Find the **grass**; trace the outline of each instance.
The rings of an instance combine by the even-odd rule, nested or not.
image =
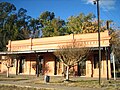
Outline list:
[[[0,81],[17,81],[24,80],[28,80],[28,78],[24,77],[23,77],[12,75],[10,77],[6,77],[6,75],[2,74],[0,74]]]
[[[12,79],[26,79],[27,80],[37,78],[35,75],[20,75],[10,74],[9,78],[8,76],[7,78],[6,74],[0,74],[0,79],[9,79],[7,80]]]
[[[23,87],[12,85],[13,86],[9,85],[0,85],[0,90],[52,90],[54,89],[49,89],[41,88],[39,89],[31,87]]]
[[[64,77],[55,76],[51,77],[53,76],[50,77],[50,82],[46,84],[53,85],[57,85],[61,86],[74,87],[90,88],[103,88],[105,90],[120,90],[120,80],[115,80],[117,81],[111,80],[109,80],[109,81],[105,79],[102,79],[101,83],[101,87],[100,84],[99,86],[98,79],[91,78],[87,78],[83,77],[84,78],[78,77],[70,77],[70,81],[66,82],[65,83]],[[17,81],[28,80],[28,81],[24,83],[32,85],[30,84],[32,84],[40,86],[38,85],[43,84],[47,83],[44,80],[44,76],[36,77],[37,76],[21,75],[15,76],[17,75],[12,75],[8,78],[7,79],[6,75],[1,75],[0,73],[0,81]],[[0,90],[35,90],[39,90],[35,88],[24,87],[25,88],[23,89],[23,87],[12,86],[6,86],[2,85],[2,87],[0,84]],[[40,90],[50,90],[48,89],[39,89]],[[10,88],[15,88],[13,89],[8,89]],[[29,81],[32,80],[34,81]],[[2,89],[3,88],[5,89]],[[16,88],[18,89],[15,89]]]
[[[110,81],[106,80],[102,80],[101,82],[101,86],[99,85],[98,80],[93,80],[81,79],[77,78],[79,79],[74,79],[74,77],[69,81],[65,81],[64,78],[60,77],[61,78],[51,77],[50,82],[48,84],[54,85],[58,85],[72,87],[70,86],[75,87],[90,88],[97,88],[95,89],[100,88],[104,88],[106,90],[120,90],[120,80],[115,80],[117,81],[112,80],[108,80]],[[43,84],[46,82],[39,80],[32,82],[35,84]]]
[[[19,78],[0,78],[0,81],[19,81],[23,80],[27,80],[29,79]]]

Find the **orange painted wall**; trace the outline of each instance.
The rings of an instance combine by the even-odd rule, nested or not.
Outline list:
[[[63,45],[70,44],[68,43],[73,43],[73,36],[72,34],[70,35],[61,36],[49,37],[44,38],[30,39],[25,40],[9,41],[9,42],[7,46],[8,47],[8,51],[20,51],[35,50],[39,50],[52,49],[56,49],[60,48],[57,46]],[[75,38],[76,42],[82,43],[82,45],[84,45],[86,47],[98,47],[98,33],[90,33],[86,34],[75,34],[74,36],[74,40]],[[109,42],[110,36],[108,35],[108,31],[104,31],[106,32],[101,32],[101,45],[102,47],[109,46]]]

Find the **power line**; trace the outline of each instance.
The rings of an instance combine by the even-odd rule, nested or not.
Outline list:
[[[110,18],[110,16],[113,17],[116,22],[117,22],[119,23],[116,23],[119,28],[120,24],[120,21],[117,21],[119,20],[115,18],[116,16],[112,14],[114,13],[109,12],[109,11],[103,3],[102,5],[106,11],[109,15],[108,16],[105,12],[104,15],[105,13],[107,17]],[[118,18],[119,18],[119,17],[118,16]]]

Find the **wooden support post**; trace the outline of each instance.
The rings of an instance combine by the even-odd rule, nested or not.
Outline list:
[[[38,78],[39,76],[39,59],[37,54],[36,53],[35,51],[36,57],[36,74]]]
[[[18,75],[18,58],[16,58],[17,62],[16,63],[16,75]]]
[[[18,60],[17,58],[16,67],[16,75],[18,75]]]
[[[109,48],[105,47],[106,55],[106,61],[107,73],[107,80],[109,80],[109,75],[108,62],[108,49]]]

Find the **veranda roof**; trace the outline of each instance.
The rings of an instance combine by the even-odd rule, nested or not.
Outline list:
[[[47,49],[45,50],[35,50],[23,51],[13,51],[9,52],[11,51],[0,52],[0,55],[4,55],[13,54],[23,54],[34,53],[47,52],[54,52],[56,50],[54,49],[48,49],[50,50]]]

